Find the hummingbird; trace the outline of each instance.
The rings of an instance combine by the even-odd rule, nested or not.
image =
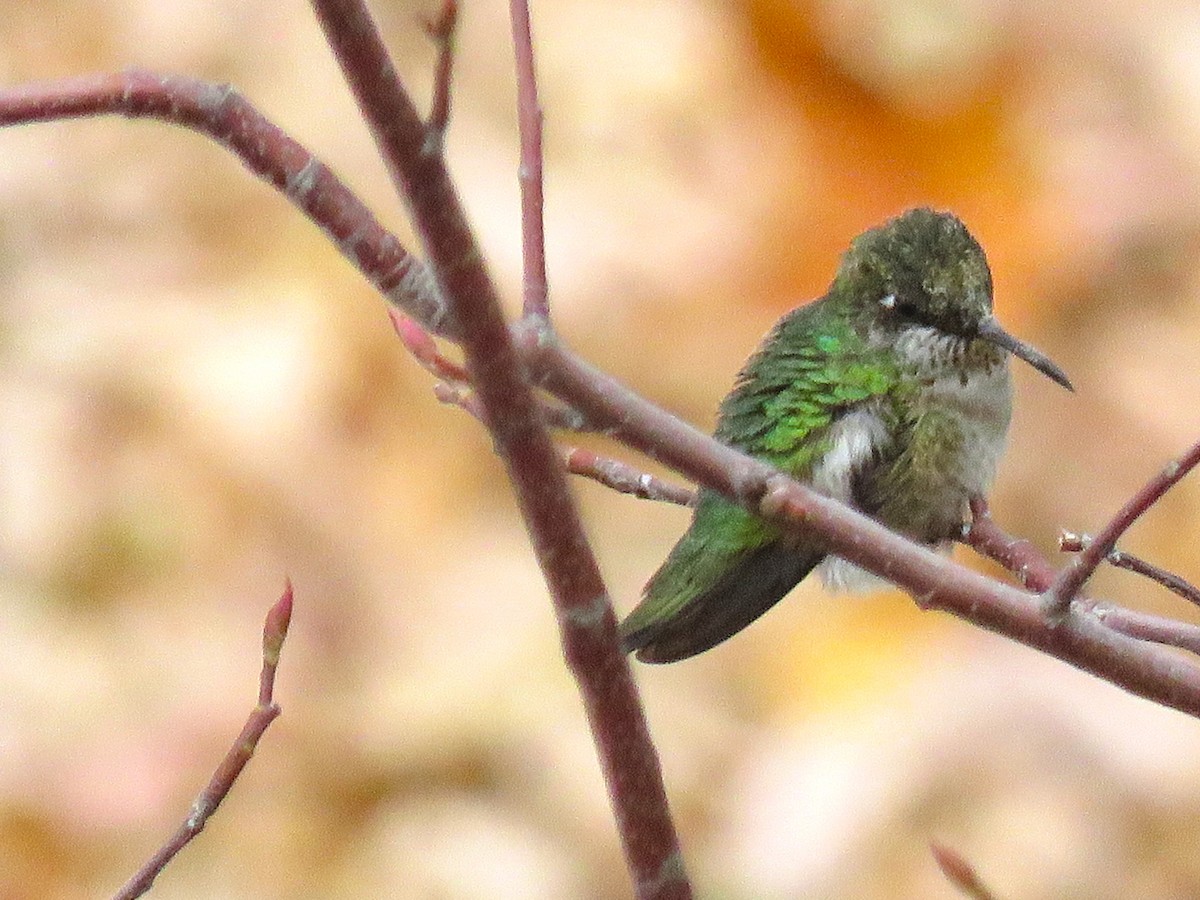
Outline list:
[[[994,317],[992,278],[983,249],[957,216],[917,207],[854,238],[824,296],[783,316],[742,369],[733,388],[720,405],[715,438],[771,464],[793,478],[872,517],[889,528],[926,545],[944,547],[961,534],[969,499],[990,489],[1006,440],[1013,402],[1008,357],[1018,357],[1068,390],[1074,390],[1065,372],[1047,356],[1005,331]],[[689,658],[731,637],[766,612],[816,567],[830,590],[870,588],[874,576],[831,554],[820,538],[801,529],[781,529],[708,489],[698,492],[691,525],[644,588],[642,600],[619,627],[623,649],[645,662],[666,663]]]

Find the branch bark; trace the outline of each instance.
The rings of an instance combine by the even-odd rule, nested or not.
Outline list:
[[[626,858],[639,898],[685,898],[691,895],[668,806],[662,776],[627,660],[619,649],[613,608],[579,519],[561,461],[542,422],[537,402],[501,312],[500,304],[440,153],[429,152],[425,124],[399,81],[371,16],[360,0],[312,0],[318,19],[400,192],[407,200],[432,272],[461,338],[467,369],[482,405],[483,417],[506,468],[554,602],[566,661],[580,688],[608,786]]]
[[[1101,531],[1059,575],[1047,591],[1043,604],[1048,615],[1055,618],[1064,615],[1073,597],[1113,549],[1121,536],[1139,517],[1200,462],[1200,442],[1196,442],[1180,459],[1171,462],[1126,503]]]
[[[281,193],[316,224],[351,264],[358,268],[389,302],[399,307],[433,333],[454,337],[453,325],[447,320],[445,305],[424,266],[404,248],[399,240],[379,223],[369,209],[314,155],[267,119],[231,86],[182,76],[131,69],[120,73],[87,75],[47,82],[18,85],[0,92],[0,126],[116,114],[134,118],[148,118],[188,128],[213,139],[234,154],[248,170]]]
[[[252,171],[282,192],[326,232],[351,262],[391,301],[431,333],[455,339],[458,335],[429,272],[377,223],[367,208],[301,146],[268,123],[230,88],[193,80],[135,71],[111,75],[92,75],[53,83],[19,86],[0,93],[0,125],[115,113],[154,118],[195,129],[225,144]],[[530,378],[591,418],[619,441],[665,463],[669,467],[756,510],[765,491],[761,464],[715,442],[566,352],[551,332],[522,323],[515,326],[515,339]],[[1123,661],[1109,651],[1089,661],[1086,641],[1061,658],[1135,693],[1193,714],[1200,714],[1200,673],[1195,666],[1125,637]],[[921,573],[912,569],[911,545],[899,536],[889,534],[853,541],[859,548],[845,553],[870,571],[883,572],[920,599],[928,591],[918,585],[955,580],[956,563],[941,558],[923,559]],[[1049,639],[1054,627],[1026,608],[1030,597],[1016,592],[1021,602],[999,606],[959,594],[955,615],[1057,656],[1074,639]],[[801,515],[796,524],[824,531],[823,517]],[[1036,589],[1045,590],[1058,572],[1047,565],[1051,576]]]

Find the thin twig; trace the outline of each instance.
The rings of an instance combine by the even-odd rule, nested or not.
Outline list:
[[[1042,599],[1042,605],[1047,616],[1053,619],[1060,619],[1066,614],[1075,595],[1113,548],[1120,537],[1141,514],[1145,512],[1200,461],[1200,442],[1196,442],[1180,459],[1169,464],[1132,497],[1070,565],[1064,568]]]
[[[438,49],[430,114],[427,122],[423,153],[441,156],[449,120],[455,32],[457,23],[458,7],[456,0],[445,0],[440,16],[434,21],[427,23],[426,30]]]
[[[599,455],[590,450],[578,447],[560,447],[559,451],[565,468],[568,473],[592,480],[619,493],[632,495],[642,499],[688,506],[692,503],[695,493],[692,489],[667,482],[616,459]],[[434,385],[435,396],[442,403],[460,408],[481,423],[485,424],[483,407],[478,397],[468,386],[447,382],[439,382]]]
[[[546,266],[544,228],[544,194],[543,116],[538,93],[528,0],[510,0],[510,11],[515,57],[518,95],[518,121],[520,140],[519,182],[521,190],[523,256],[524,267],[523,316],[547,323],[550,315]]]
[[[692,489],[669,483],[618,460],[602,456],[583,448],[562,448],[563,459],[568,472],[596,481],[618,492],[632,495],[642,499],[688,506],[692,503],[695,493]]]
[[[462,383],[455,381],[442,381],[434,384],[434,395],[439,402],[462,409],[486,427],[486,420],[483,407],[469,383]],[[564,405],[539,395],[537,398],[539,414],[543,423],[547,428],[578,432],[587,432],[586,423],[578,412]]]
[[[1139,640],[1175,647],[1200,655],[1200,627],[1171,619],[1131,610],[1108,603],[1085,599],[1081,605],[1109,628]]]
[[[1054,580],[1058,573],[1037,547],[1026,539],[1015,538],[1003,531],[991,517],[986,500],[979,496],[971,499],[972,522],[964,533],[963,542],[983,556],[991,559],[1018,578],[1022,585],[1032,591],[1044,591]]]
[[[470,387],[456,383],[448,382],[439,382],[434,385],[434,395],[440,403],[460,408],[486,427],[485,413],[478,397]]]
[[[428,332],[413,320],[394,308],[389,308],[388,312],[395,331],[410,354],[428,371],[439,379],[456,384],[469,384],[470,376],[466,369],[440,352],[434,339]]]
[[[563,651],[581,694],[607,782],[622,844],[638,898],[672,900],[691,896],[657,758],[629,667],[617,641],[615,615],[596,561],[587,542],[560,458],[540,418],[538,405],[502,314],[501,305],[442,159],[421,153],[424,127],[389,58],[375,24],[361,0],[311,0],[321,26],[400,192],[406,197],[437,283],[458,325],[468,370],[499,456],[504,461],[558,614]]]
[[[263,660],[257,705],[250,713],[242,730],[217,768],[209,782],[193,803],[186,819],[168,840],[115,895],[116,900],[128,900],[141,896],[149,890],[156,878],[176,854],[203,830],[207,821],[223,801],[255,751],[259,740],[267,728],[280,715],[281,709],[273,699],[274,683],[282,646],[287,634],[293,606],[293,591],[289,581],[280,598],[267,613],[263,631]]]
[[[991,519],[984,501],[978,498],[972,501],[973,521],[963,540],[982,555],[992,559],[1021,579],[1022,583],[1034,590],[1044,590],[1053,583],[1058,573],[1044,556],[1029,541],[1010,537]],[[1079,609],[1089,614],[1108,628],[1137,640],[1172,646],[1200,654],[1200,628],[1189,624],[1127,609],[1105,601],[1080,598]],[[1070,534],[1063,549],[1069,549],[1071,539],[1079,538]],[[1065,543],[1060,537],[1060,547]]]
[[[935,861],[946,878],[966,896],[974,900],[995,900],[995,896],[986,886],[971,863],[956,851],[937,841],[930,841],[930,848]]]
[[[1181,577],[1171,572],[1126,551],[1114,548],[1104,559],[1113,566],[1144,576],[1152,580],[1195,605],[1200,606],[1200,589]],[[1079,552],[1091,543],[1092,537],[1063,531],[1059,538],[1059,549],[1064,552]]]
[[[435,395],[440,402],[462,408],[483,424],[482,411],[471,388],[471,376],[464,367],[442,354],[433,337],[418,324],[394,309],[389,309],[389,315],[395,330],[408,351],[426,370],[441,380],[434,388]],[[539,395],[537,399],[543,422],[548,428],[577,432],[593,431],[579,412],[555,400]]]
[[[0,90],[0,126],[106,115],[153,119],[188,128],[213,139],[235,154],[252,173],[279,191],[321,229],[342,254],[367,277],[382,295],[434,333],[454,338],[455,330],[427,270],[378,222],[368,208],[315,156],[269,121],[232,87],[180,76],[131,69],[120,73],[87,75],[41,83],[31,83]]]

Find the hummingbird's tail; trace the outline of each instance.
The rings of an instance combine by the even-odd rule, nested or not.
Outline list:
[[[700,503],[694,523],[647,585],[642,602],[619,626],[624,652],[635,652],[640,661],[654,663],[675,662],[703,652],[739,632],[781,599],[823,559],[826,551],[817,547],[797,547],[797,541],[783,539],[762,520],[710,494]]]

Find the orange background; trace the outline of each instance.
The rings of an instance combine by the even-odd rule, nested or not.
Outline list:
[[[173,829],[240,727],[256,693],[261,619],[290,575],[297,604],[277,691],[284,711],[219,815],[158,881],[155,897],[623,898],[629,891],[581,706],[560,657],[552,612],[500,468],[479,426],[433,399],[430,379],[398,346],[380,300],[310,224],[209,141],[167,126],[109,118],[0,131],[0,896],[89,897],[111,893]],[[1072,397],[1020,365],[1011,442],[992,501],[999,521],[1051,552],[1058,529],[1094,530],[1158,467],[1200,435],[1200,269],[1195,262],[1200,226],[1200,13],[1183,3],[828,0],[809,3],[557,0],[533,10],[546,121],[548,253],[555,319],[567,342],[656,401],[706,427],[741,362],[779,314],[822,291],[852,236],[913,203],[955,209],[990,253],[1000,320],[1063,364],[1078,388]],[[1200,892],[1193,824],[1200,815],[1200,725],[943,615],[921,614],[899,593],[833,598],[808,584],[742,636],[690,663],[636,669],[699,894],[732,898],[956,897],[927,851],[934,838],[963,853],[1000,897],[1190,897]],[[0,69],[5,84],[139,65],[228,81],[341,174],[408,241],[403,213],[304,2],[7,2],[0,17]],[[520,305],[517,151],[506,3],[469,2],[464,8],[448,156],[510,310]],[[686,523],[686,512],[574,484],[612,593],[625,612]],[[1125,547],[1198,581],[1196,481],[1182,483],[1129,537]],[[375,3],[405,79],[425,98],[433,55],[417,24],[437,4]],[[1129,605],[1186,618],[1184,604],[1131,577],[1102,573],[1096,590]]]

